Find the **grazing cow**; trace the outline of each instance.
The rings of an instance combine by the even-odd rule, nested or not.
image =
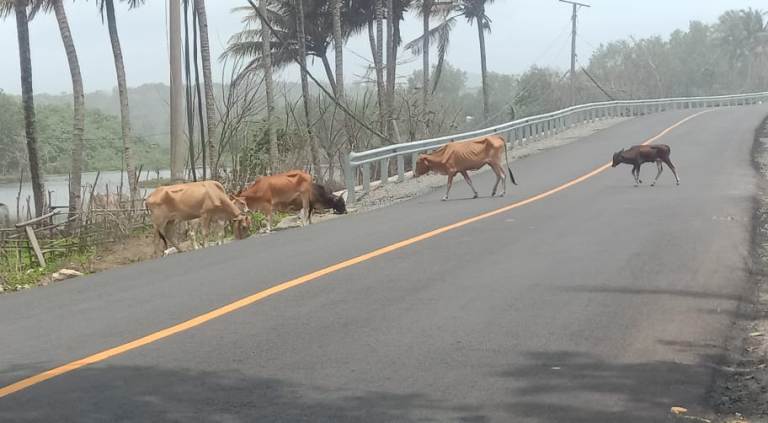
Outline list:
[[[417,177],[432,171],[447,175],[448,179],[447,189],[443,201],[447,200],[451,189],[454,176],[459,172],[468,183],[474,194],[473,198],[477,198],[478,194],[473,185],[466,171],[477,170],[486,165],[492,168],[497,177],[491,196],[495,196],[499,183],[502,182],[502,190],[500,196],[504,196],[506,191],[506,177],[501,164],[501,154],[503,149],[506,158],[507,166],[512,183],[517,185],[509,165],[506,143],[502,137],[497,135],[491,135],[478,139],[446,144],[432,153],[419,155],[413,175]]]
[[[10,221],[10,213],[8,208],[5,204],[1,203],[0,204],[0,228],[7,228],[11,226]]]
[[[188,183],[159,187],[149,195],[145,201],[146,206],[151,214],[151,218],[156,234],[163,242],[166,250],[169,244],[180,250],[172,236],[176,222],[199,219],[202,227],[203,245],[207,240],[211,221],[232,220],[234,234],[236,239],[243,239],[250,225],[250,219],[247,214],[248,209],[246,204],[240,200],[228,197],[222,185],[215,181],[202,181],[200,182]]]
[[[316,208],[322,209],[331,208],[338,214],[346,213],[346,207],[343,199],[328,192],[324,186],[313,182],[310,175],[302,171],[289,171],[289,172],[268,176],[264,176],[258,179],[247,188],[236,194],[237,198],[241,199],[248,205],[249,209],[259,211],[266,216],[267,224],[267,232],[271,232],[274,210],[285,211],[300,211],[303,225],[311,224],[311,212]]]
[[[308,213],[308,223],[312,223],[311,217],[314,210],[323,210],[332,209],[335,214],[345,214],[347,213],[345,201],[344,201],[343,197],[335,195],[324,186],[313,182]],[[292,210],[299,210],[301,207],[301,202],[300,200],[293,203],[290,208]]]
[[[612,167],[616,167],[622,163],[632,164],[632,174],[635,181],[635,187],[642,183],[640,179],[640,168],[642,164],[649,162],[656,162],[658,171],[654,182],[650,185],[654,187],[663,170],[662,163],[666,163],[672,172],[676,180],[676,184],[680,185],[680,180],[676,172],[676,169],[670,160],[670,156],[671,150],[669,146],[664,144],[658,144],[654,145],[635,145],[626,150],[623,149],[613,155]]]

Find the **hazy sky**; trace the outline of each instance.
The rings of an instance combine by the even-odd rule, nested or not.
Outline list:
[[[570,7],[555,0],[497,0],[487,9],[492,21],[492,33],[487,37],[488,67],[492,72],[518,73],[534,64],[555,66],[564,69],[569,66]],[[675,29],[687,27],[690,20],[714,21],[726,9],[747,7],[768,9],[768,0],[592,0],[592,8],[580,10],[578,52],[581,62],[586,64],[592,51],[601,43],[631,36],[667,35]],[[129,12],[123,4],[118,5],[117,18],[130,87],[150,82],[165,82],[169,81],[166,24],[166,0],[147,0],[147,5]],[[65,1],[87,91],[110,89],[115,85],[114,69],[106,27],[102,24],[95,2]],[[54,15],[40,15],[30,24],[35,92],[58,93],[72,91],[65,57]],[[20,93],[18,56],[15,20],[12,15],[0,23],[0,89],[10,93]],[[241,27],[240,16],[231,12],[233,7],[248,4],[243,0],[207,0],[212,48],[217,59],[229,37]],[[479,72],[477,30],[462,20],[453,33],[448,59],[451,63],[470,72]],[[357,56],[371,57],[366,34],[351,39],[346,47],[345,66],[348,80],[364,73],[367,61]],[[403,38],[408,42],[420,33],[421,21],[411,16],[403,25]],[[408,62],[399,68],[399,75],[406,75],[420,66],[421,61],[402,52],[399,59]],[[284,79],[296,79],[297,72],[289,68],[280,73]],[[324,73],[318,61],[311,69],[324,82]],[[218,61],[214,66],[214,75],[220,74]]]

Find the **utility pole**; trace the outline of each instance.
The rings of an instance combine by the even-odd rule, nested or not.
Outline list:
[[[185,145],[183,128],[184,122],[184,111],[183,107],[184,95],[184,84],[182,78],[181,53],[181,21],[180,0],[168,0],[169,14],[169,33],[170,43],[169,47],[170,69],[170,118],[171,180],[176,181],[184,179]]]
[[[575,83],[576,71],[576,47],[577,25],[577,12],[579,7],[591,7],[590,5],[567,0],[559,0],[560,2],[567,3],[572,5],[572,29],[571,52],[570,84],[571,98],[571,105],[576,105],[576,87]]]

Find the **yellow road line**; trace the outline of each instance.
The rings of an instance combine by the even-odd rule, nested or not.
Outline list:
[[[400,249],[441,234],[543,199],[593,177],[610,167],[608,163],[582,176],[550,190],[498,209],[446,226],[422,234],[370,252],[274,286],[191,319],[132,341],[46,371],[0,388],[0,398],[9,395],[45,381],[141,347],[190,329],[284,291],[324,276]],[[644,142],[644,146],[659,139],[675,128],[696,117],[710,111],[704,111],[685,118]]]

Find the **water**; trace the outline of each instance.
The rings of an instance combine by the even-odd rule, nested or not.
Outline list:
[[[46,192],[51,191],[51,206],[68,206],[68,175],[46,175],[44,180]],[[121,171],[109,171],[100,173],[95,193],[107,193],[107,186],[110,193],[114,193],[119,190],[122,173],[123,183],[123,193],[128,194],[127,174]],[[18,181],[13,183],[0,183],[0,202],[8,206],[12,220],[16,220],[16,208],[19,186]],[[30,203],[34,211],[34,201],[32,197],[32,184],[26,180],[21,189],[20,208],[22,216],[26,216],[26,198],[30,196]],[[82,182],[84,186],[93,184],[96,179],[97,172],[84,172],[82,176]],[[155,179],[158,174],[154,171],[142,172],[139,180]],[[169,170],[161,170],[159,174],[160,178],[167,178],[171,175]],[[144,197],[153,189],[141,189],[141,193]]]

